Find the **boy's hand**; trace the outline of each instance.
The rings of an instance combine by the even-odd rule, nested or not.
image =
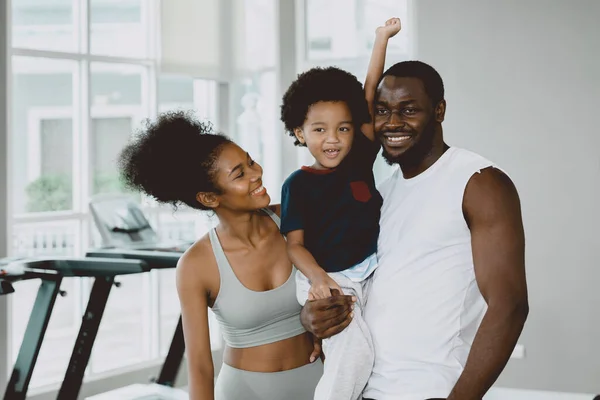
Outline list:
[[[341,295],[343,292],[337,283],[327,273],[323,272],[323,273],[316,276],[311,279],[311,286],[308,293],[308,300],[324,299],[332,296],[331,289],[337,289]]]
[[[399,18],[391,18],[386,21],[384,25],[377,28],[376,31],[376,35],[380,35],[384,37],[389,39],[396,35],[401,29],[401,23]]]

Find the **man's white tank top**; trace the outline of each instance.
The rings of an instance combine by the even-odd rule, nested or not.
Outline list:
[[[379,266],[374,275],[365,313],[365,317],[372,334],[376,356],[374,369],[363,397],[381,400],[421,400],[429,398],[446,398],[462,372],[474,338],[487,307],[475,280],[470,233],[462,211],[463,196],[467,183],[474,174],[494,164],[478,155],[467,150],[451,147],[428,169],[414,178],[404,179],[400,168],[378,188],[384,200],[381,215],[377,257]]]

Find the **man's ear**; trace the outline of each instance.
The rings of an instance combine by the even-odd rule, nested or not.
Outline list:
[[[214,209],[215,208],[219,205],[219,200],[216,194],[212,192],[198,192],[196,196],[196,200],[205,207]]]
[[[435,118],[437,122],[443,122],[445,118],[446,106],[446,102],[445,100],[441,100],[436,107],[434,113],[435,111]]]
[[[305,138],[304,137],[304,133],[302,129],[303,128],[295,128],[294,130],[294,134],[299,142],[302,144],[306,144]]]

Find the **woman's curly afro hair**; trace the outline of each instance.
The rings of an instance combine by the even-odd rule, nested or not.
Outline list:
[[[197,120],[191,112],[177,111],[162,114],[154,121],[146,121],[145,126],[121,152],[118,160],[120,172],[126,184],[131,188],[143,192],[161,202],[176,206],[182,203],[197,209],[208,210],[196,198],[198,192],[220,192],[214,183],[215,163],[223,146],[231,142],[227,137],[213,132],[211,124]]]
[[[284,95],[281,107],[281,120],[284,124],[288,134],[295,139],[295,145],[304,146],[295,137],[294,130],[304,124],[310,106],[319,102],[345,102],[351,113],[354,125],[358,128],[363,124],[371,121],[371,119],[362,85],[355,76],[350,73],[335,67],[324,68],[316,67],[298,75],[297,79],[292,83]]]

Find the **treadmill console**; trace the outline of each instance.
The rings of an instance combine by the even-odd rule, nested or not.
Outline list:
[[[161,242],[157,234],[153,229],[138,203],[126,195],[117,194],[115,195],[100,195],[93,198],[90,202],[90,210],[101,236],[103,248],[114,248],[140,250],[185,251],[191,243],[167,243]]]

